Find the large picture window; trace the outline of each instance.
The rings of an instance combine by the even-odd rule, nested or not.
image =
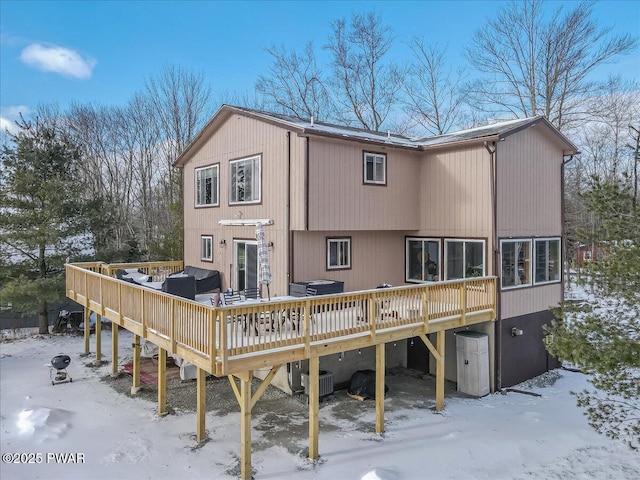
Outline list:
[[[206,261],[212,261],[213,259],[212,249],[213,241],[213,237],[209,235],[206,236],[202,235],[201,238],[201,260]]]
[[[214,165],[206,167],[195,169],[195,203],[196,207],[207,206],[219,206],[219,165]]]
[[[560,242],[560,238],[550,238],[546,239],[535,239],[534,243],[535,265],[535,274],[534,276],[536,284],[556,282],[559,282],[561,278],[560,271],[561,265]]]
[[[445,274],[446,280],[459,279],[474,277],[480,277],[485,275],[484,258],[485,260],[485,242],[482,240],[445,240]]]
[[[342,269],[347,269],[351,268],[351,238],[347,237],[343,238],[327,238],[327,270]]]
[[[386,185],[386,155],[384,154],[368,152],[364,152],[364,183],[382,185]]]
[[[532,281],[531,272],[531,240],[525,239],[520,239],[512,240],[501,240],[501,285],[503,289],[515,288],[524,286],[531,285]]]
[[[405,262],[406,268],[406,282],[436,281],[440,280],[440,270],[441,266],[440,255],[440,241],[436,239],[412,238],[407,238],[406,243],[406,258]]]
[[[230,204],[247,203],[259,203],[261,200],[261,158],[259,155],[250,158],[235,160],[230,162]]]

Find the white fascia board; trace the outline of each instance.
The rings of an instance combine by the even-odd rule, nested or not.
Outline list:
[[[273,225],[273,220],[269,219],[231,219],[229,220],[221,220],[217,223],[220,225],[227,226],[255,226],[259,224],[266,225]]]

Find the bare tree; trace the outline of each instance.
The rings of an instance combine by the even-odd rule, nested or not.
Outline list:
[[[588,1],[582,2],[566,13],[561,5],[547,19],[543,13],[544,0],[517,1],[513,0],[474,34],[472,44],[466,54],[469,61],[484,76],[471,83],[468,88],[472,103],[484,111],[495,111],[506,112],[518,118],[544,114],[556,127],[562,130],[583,116],[585,107],[583,100],[595,91],[596,84],[588,78],[595,68],[611,61],[619,55],[630,53],[637,45],[637,40],[630,35],[612,35],[610,27],[600,28],[592,13],[593,2]]]
[[[260,75],[256,83],[256,92],[265,97],[268,108],[274,111],[302,118],[313,117],[317,119],[325,119],[330,118],[331,102],[321,70],[317,64],[313,43],[310,40],[300,53],[294,50],[288,51],[283,47],[271,47],[266,49],[267,53],[272,57],[272,62],[265,75]]]
[[[154,256],[165,258],[181,258],[183,254],[183,242],[182,228],[183,204],[182,171],[172,166],[178,156],[208,119],[211,113],[210,101],[210,88],[205,83],[203,73],[198,74],[173,66],[168,66],[157,76],[149,78],[145,86],[145,93],[152,105],[153,117],[161,136],[160,149],[167,173],[158,186],[159,193],[166,201],[165,217],[158,227],[158,241],[152,248]]]
[[[130,239],[135,238],[135,221],[133,213],[134,177],[132,165],[123,153],[126,142],[123,137],[126,130],[122,123],[122,118],[125,114],[124,110],[118,107],[108,107],[76,104],[71,107],[66,116],[68,128],[81,150],[83,159],[81,163],[78,181],[82,182],[84,195],[103,204],[100,217],[93,219],[92,228],[97,252],[106,259],[122,250]]]
[[[331,53],[333,72],[330,83],[338,107],[337,120],[347,124],[355,124],[369,130],[380,130],[397,101],[399,93],[402,87],[403,71],[391,61],[384,61],[394,41],[390,28],[382,24],[381,17],[372,13],[353,15],[349,27],[344,19],[334,21],[331,26],[332,34],[325,48]]]
[[[465,99],[463,92],[464,71],[460,70],[454,74],[447,64],[446,48],[442,48],[437,45],[427,45],[424,38],[413,37],[410,46],[415,62],[409,68],[409,76],[405,86],[406,99],[405,110],[409,117],[431,134],[438,135],[446,133],[454,126],[459,126],[463,119],[464,112],[463,107]]]

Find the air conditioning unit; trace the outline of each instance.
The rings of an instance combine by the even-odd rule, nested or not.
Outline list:
[[[335,393],[334,392],[333,373],[321,370],[319,373],[319,396],[321,397]],[[309,373],[301,373],[301,384],[304,389],[305,395],[309,395]]]

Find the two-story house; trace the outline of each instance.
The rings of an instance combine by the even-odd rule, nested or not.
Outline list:
[[[223,287],[238,290],[258,286],[257,244],[251,220],[264,220],[272,277],[270,295],[287,295],[291,283],[322,279],[343,282],[345,291],[367,290],[385,282],[394,285],[486,276],[498,276],[497,321],[472,326],[489,335],[493,389],[510,386],[556,366],[543,346],[543,326],[553,319],[549,308],[560,303],[563,297],[562,244],[563,165],[578,152],[576,146],[542,117],[522,119],[421,139],[328,124],[226,105],[221,107],[175,162],[184,169],[184,263],[220,271]],[[428,351],[421,342],[403,341],[395,350],[390,363],[428,371]],[[446,378],[456,381],[455,331],[447,332]],[[358,367],[360,352],[348,362]]]

